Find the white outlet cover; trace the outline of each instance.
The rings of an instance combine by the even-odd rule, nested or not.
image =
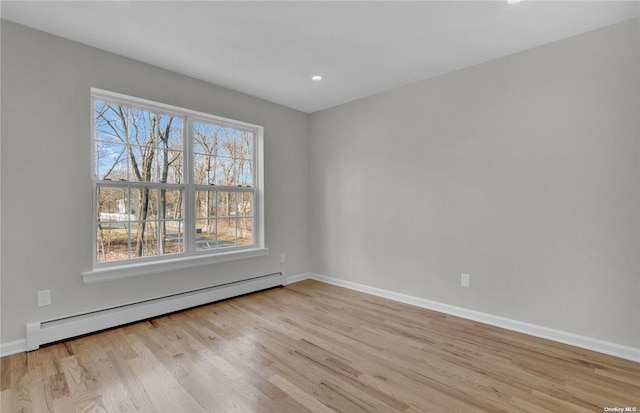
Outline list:
[[[470,274],[461,273],[461,286],[465,287],[469,287],[470,285]]]
[[[38,306],[41,307],[51,305],[51,295],[50,290],[41,290],[43,291],[38,291],[37,295],[38,299]]]

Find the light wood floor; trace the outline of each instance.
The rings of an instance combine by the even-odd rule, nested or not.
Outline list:
[[[253,294],[45,347],[33,352],[6,357],[1,360],[1,413],[18,412],[331,412],[555,412],[576,411],[603,412],[605,407],[640,407],[640,364],[429,311],[314,281],[305,281],[288,286]]]

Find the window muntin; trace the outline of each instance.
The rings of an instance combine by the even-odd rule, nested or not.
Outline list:
[[[95,214],[95,265],[122,264],[187,255],[213,254],[258,246],[256,169],[257,161],[257,140],[262,128],[250,128],[246,124],[177,108],[166,109],[159,104],[121,96],[113,97],[108,93],[93,93],[94,180]]]

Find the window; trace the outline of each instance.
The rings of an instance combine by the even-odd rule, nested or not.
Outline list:
[[[261,153],[262,127],[148,101],[92,89],[93,160],[94,212],[94,270],[146,263],[158,263],[179,258],[208,257],[263,248],[261,205]]]

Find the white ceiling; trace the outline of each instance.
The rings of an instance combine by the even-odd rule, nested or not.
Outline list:
[[[143,1],[5,1],[0,2],[2,18],[125,56],[306,112],[312,112],[448,72],[639,16],[639,1],[526,1],[511,6],[505,1],[420,1],[293,2]],[[321,74],[325,79],[317,84],[309,80],[313,74]]]

